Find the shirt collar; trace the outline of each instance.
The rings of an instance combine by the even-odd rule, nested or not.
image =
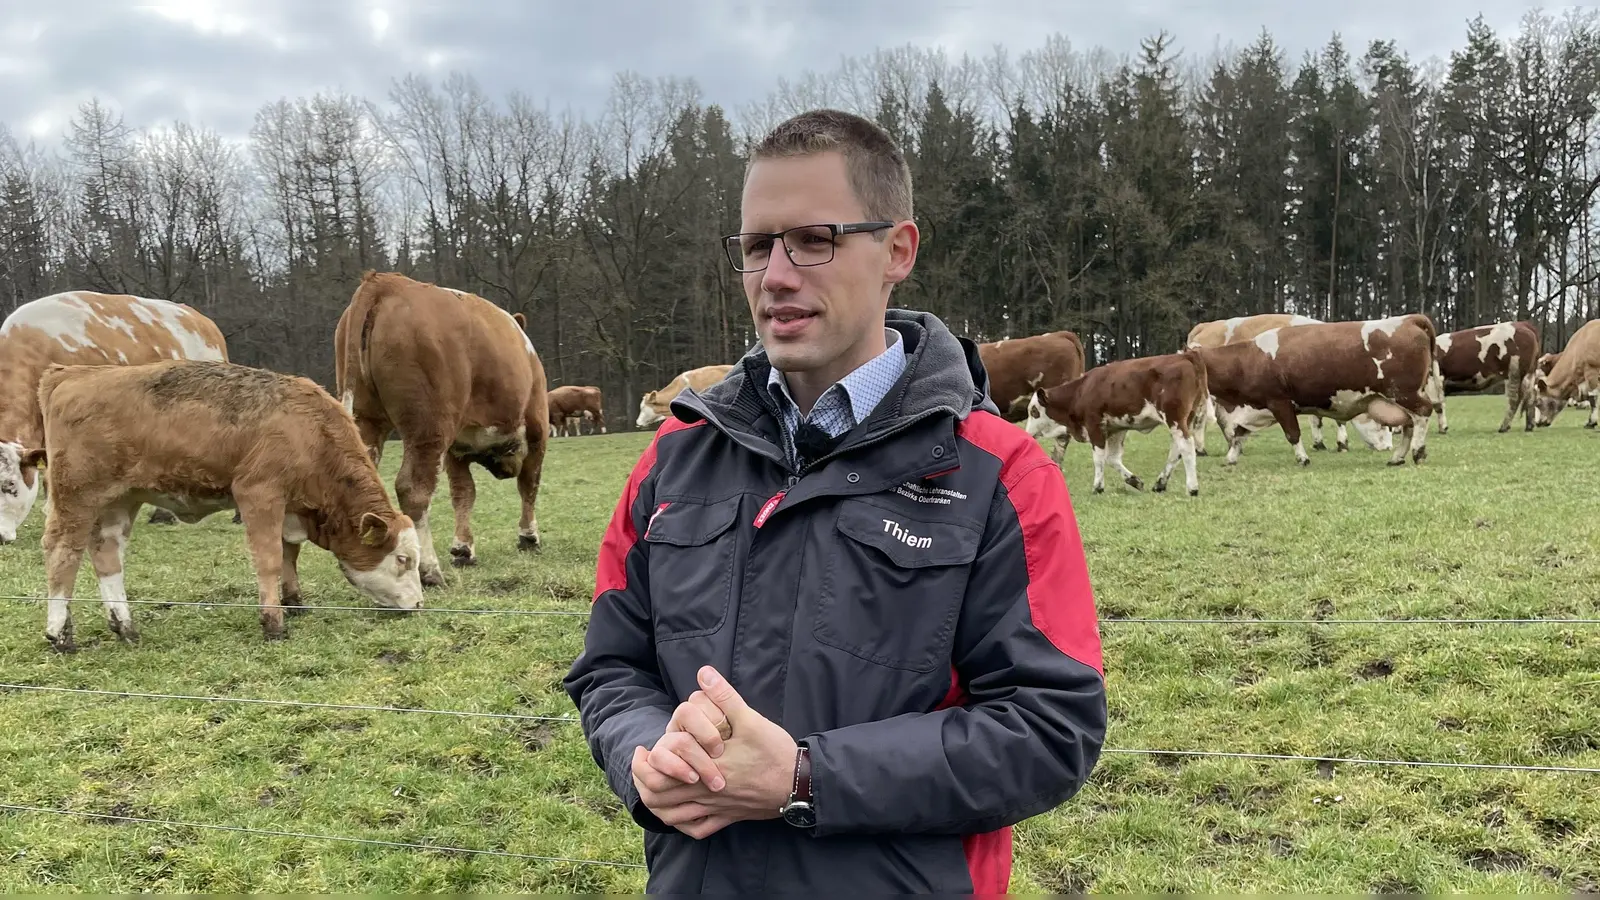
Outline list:
[[[828,394],[837,390],[845,395],[855,425],[864,421],[893,386],[904,369],[906,356],[899,331],[885,327],[886,347],[884,351],[848,374],[825,390],[816,403],[820,405]],[[787,406],[798,414],[798,407],[789,391],[785,376],[775,366],[769,369],[768,389],[781,406]]]

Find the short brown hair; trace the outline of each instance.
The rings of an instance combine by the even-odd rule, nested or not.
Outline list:
[[[850,185],[869,219],[895,221],[910,219],[913,214],[912,179],[904,154],[887,131],[874,122],[861,116],[834,109],[814,109],[794,116],[775,127],[754,149],[750,157],[751,165],[759,159],[800,156],[829,151],[839,151],[844,157]]]

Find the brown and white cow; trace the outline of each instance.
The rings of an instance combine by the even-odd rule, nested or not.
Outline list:
[[[1230,446],[1225,464],[1236,464],[1243,436],[1275,423],[1282,428],[1301,466],[1311,464],[1303,445],[1297,415],[1311,413],[1345,422],[1365,413],[1380,426],[1403,428],[1401,440],[1395,442],[1389,465],[1403,465],[1408,450],[1418,464],[1424,459],[1428,419],[1437,400],[1433,363],[1435,328],[1426,316],[1415,314],[1377,320],[1308,324],[1265,330],[1249,342],[1199,349],[1206,363],[1217,419]]]
[[[0,326],[0,545],[12,542],[36,501],[40,480],[34,467],[20,464],[23,449],[42,447],[44,426],[36,397],[40,376],[51,364],[125,365],[172,359],[228,360],[224,337],[213,321],[185,304],[130,295],[75,291],[38,298],[16,308]]]
[[[1181,458],[1189,496],[1198,496],[1194,433],[1203,423],[1205,400],[1209,394],[1207,365],[1196,351],[1185,350],[1178,353],[1116,361],[1101,365],[1066,383],[1035,389],[1030,398],[1025,428],[1033,437],[1056,440],[1050,455],[1060,464],[1069,438],[1091,444],[1093,451],[1095,493],[1104,491],[1104,470],[1107,460],[1121,472],[1126,484],[1140,490],[1144,483],[1121,462],[1127,433],[1132,430],[1147,432],[1164,425],[1172,435],[1167,463],[1152,490],[1163,493],[1173,470]]]
[[[548,393],[549,420],[554,433],[564,435],[581,435],[581,421],[588,420],[592,427],[591,433],[596,430],[602,434],[606,433],[602,404],[602,395],[599,387],[568,385],[550,389]]]
[[[1600,320],[1590,320],[1573,333],[1562,350],[1541,360],[1534,384],[1535,422],[1537,426],[1549,426],[1566,405],[1576,405],[1575,401],[1587,401],[1591,411],[1584,427],[1595,428],[1600,422]]]
[[[1537,361],[1537,370],[1534,377],[1534,387],[1530,390],[1535,411],[1535,428],[1550,427],[1554,418],[1543,418],[1539,415],[1537,406],[1538,388],[1541,384],[1541,376],[1547,378],[1561,355],[1559,351],[1540,355]],[[1592,396],[1581,396],[1574,393],[1563,406],[1594,409],[1596,400],[1600,400],[1600,395]]]
[[[476,294],[414,280],[402,274],[368,272],[364,274],[335,330],[335,359],[338,390],[376,464],[381,462],[385,439],[393,428],[404,448],[395,486],[401,509],[415,521],[422,547],[421,576],[424,585],[444,584],[427,514],[442,462],[449,481],[456,528],[450,549],[453,565],[476,564],[475,540],[469,523],[477,492],[469,466],[475,462],[497,479],[516,478],[521,505],[517,548],[530,551],[540,546],[535,509],[549,437],[546,374],[520,314],[512,314]]]
[[[1309,324],[1323,324],[1321,320],[1297,314],[1258,314],[1200,323],[1192,328],[1186,341],[1188,348],[1213,348],[1235,343],[1249,342],[1265,330]],[[1379,428],[1364,414],[1355,418],[1351,423],[1368,447],[1379,451],[1392,449],[1392,432]],[[1311,419],[1312,449],[1326,450],[1322,429],[1322,417],[1313,415]],[[1338,422],[1336,429],[1336,452],[1346,452],[1349,448],[1348,435],[1345,422]],[[1208,397],[1205,418],[1207,422],[1215,420],[1221,428],[1222,422],[1216,418],[1214,401]],[[1202,428],[1197,435],[1197,454],[1206,455],[1205,432]]]
[[[1436,377],[1439,381],[1435,391],[1441,398],[1437,404],[1438,428],[1441,435],[1449,431],[1444,400],[1451,394],[1484,392],[1503,385],[1509,406],[1497,432],[1510,431],[1512,420],[1520,409],[1525,410],[1525,431],[1532,431],[1534,427],[1533,383],[1537,373],[1537,363],[1540,353],[1540,337],[1536,328],[1528,321],[1505,321],[1439,335],[1435,342]]]
[[[63,653],[75,650],[69,602],[84,552],[89,550],[109,626],[126,642],[139,638],[125,598],[124,557],[135,514],[146,503],[169,510],[186,523],[230,507],[239,511],[257,577],[261,625],[268,640],[286,637],[283,607],[302,604],[296,566],[301,543],[309,541],[333,553],[347,581],[382,607],[410,610],[423,604],[422,586],[418,576],[419,543],[413,522],[394,507],[348,413],[323,388],[308,379],[224,362],[174,360],[133,366],[51,366],[42,374],[37,396],[46,422],[43,447],[27,451],[44,464],[50,498],[43,540],[49,599],[45,637]]]
[[[665,420],[670,413],[670,402],[686,388],[698,391],[703,390],[723,379],[734,366],[727,364],[716,364],[683,371],[664,387],[642,395],[639,414],[636,420],[637,428],[651,427]]]
[[[1029,398],[1037,388],[1061,384],[1082,375],[1085,370],[1085,354],[1079,336],[1068,329],[1043,334],[978,344],[977,348],[989,381],[989,394],[1007,420],[1015,422],[1027,418]]]

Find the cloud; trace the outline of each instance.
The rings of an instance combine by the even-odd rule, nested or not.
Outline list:
[[[602,109],[615,72],[631,69],[646,77],[691,76],[706,99],[734,110],[768,95],[780,79],[836,69],[842,58],[913,44],[984,58],[999,43],[1015,58],[1060,32],[1080,51],[1102,46],[1116,57],[1137,55],[1140,40],[1165,29],[1185,56],[1205,57],[1218,45],[1246,46],[1266,27],[1294,63],[1339,32],[1354,57],[1373,39],[1392,38],[1418,61],[1462,46],[1467,21],[1480,10],[1501,35],[1511,35],[1533,0],[1484,0],[1477,10],[1444,0],[1350,0],[1312,5],[1266,0],[1215,0],[1209,3],[998,1],[814,0],[799,5],[741,0],[603,3],[520,0],[364,0],[354,4],[318,0],[263,0],[225,4],[204,0],[153,0],[121,8],[66,0],[36,4],[0,25],[0,119],[21,137],[57,140],[80,103],[95,95],[123,113],[129,126],[144,127],[185,119],[242,139],[263,104],[324,91],[344,91],[382,101],[394,80],[413,72],[442,76],[452,69],[470,73],[494,97],[516,90],[552,107],[592,114]]]

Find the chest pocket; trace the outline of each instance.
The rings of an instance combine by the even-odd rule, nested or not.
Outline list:
[[[949,666],[954,628],[981,536],[977,529],[963,524],[915,520],[865,500],[842,502],[835,524],[835,541],[828,547],[813,632],[819,642],[886,667],[922,672]]]
[[[659,641],[707,635],[720,629],[727,617],[736,552],[737,532],[729,529],[738,516],[741,498],[737,496],[725,500],[707,503],[694,500],[673,500],[656,510],[642,538],[648,547],[648,570],[652,592],[655,635]]]

